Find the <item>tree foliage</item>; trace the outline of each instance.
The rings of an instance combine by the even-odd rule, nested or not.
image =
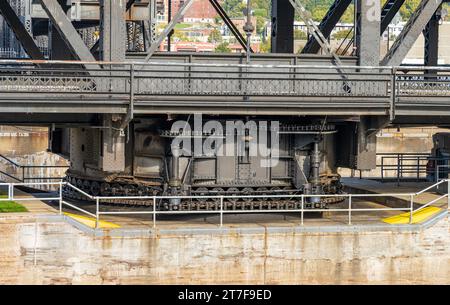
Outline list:
[[[216,46],[215,51],[215,52],[222,53],[227,53],[231,52],[231,48],[230,50],[229,45],[227,42],[224,42],[220,43],[220,44]]]

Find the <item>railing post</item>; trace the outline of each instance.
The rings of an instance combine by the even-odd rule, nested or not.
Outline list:
[[[9,183],[11,184],[8,184],[8,200],[11,201],[13,200],[13,183]]]
[[[413,220],[413,216],[414,206],[413,207],[414,200],[414,196],[412,193],[410,196],[410,211],[409,224],[412,224]]]
[[[220,227],[224,226],[223,225],[223,196],[221,196],[220,199]]]
[[[351,219],[352,215],[351,217],[352,201],[352,196],[353,195],[349,194],[349,203],[348,218],[348,224],[350,225],[352,224],[351,220],[353,219]]]
[[[420,158],[418,155],[417,160],[417,180],[419,183],[420,177]]]
[[[303,227],[304,223],[304,196],[302,193],[301,198],[301,224]]]
[[[448,208],[450,211],[450,179],[447,179],[447,196]]]
[[[59,215],[62,215],[62,188],[63,184],[64,183],[60,182],[59,195]]]
[[[95,228],[98,229],[99,227],[99,197],[95,197],[96,199],[96,221]]]
[[[153,228],[156,228],[156,196],[153,196]]]
[[[381,180],[384,181],[384,156],[382,156],[381,159]]]

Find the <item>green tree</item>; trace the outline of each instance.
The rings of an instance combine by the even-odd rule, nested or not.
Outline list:
[[[294,30],[294,40],[306,40],[307,38],[307,33],[301,30]]]
[[[266,39],[261,43],[260,48],[260,52],[263,53],[270,53],[271,49],[271,43],[270,39]]]
[[[221,43],[222,41],[222,36],[219,30],[217,29],[213,29],[210,34],[208,38],[208,42],[213,43]]]
[[[347,37],[353,37],[348,33],[352,30],[343,30],[339,31],[332,35],[332,38],[338,40],[343,39]]]
[[[405,21],[409,19],[421,1],[422,0],[406,0],[402,7],[400,9],[400,13],[403,20]]]
[[[222,53],[230,53],[231,51],[230,47],[229,49],[229,44],[227,42],[224,42],[220,43],[220,44],[216,46],[215,51],[215,52]]]

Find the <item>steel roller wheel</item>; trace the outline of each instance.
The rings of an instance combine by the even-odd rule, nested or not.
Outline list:
[[[90,194],[94,196],[98,196],[100,193],[100,185],[97,181],[93,181],[90,186],[90,191],[89,189]]]
[[[249,196],[253,194],[253,190],[254,189],[247,187],[242,190],[242,195],[245,196]],[[249,197],[245,197],[244,199],[243,197],[243,201],[246,203],[250,203],[249,202],[253,201],[253,198]]]
[[[101,196],[111,196],[112,192],[111,185],[108,183],[105,182],[100,185],[100,192]]]

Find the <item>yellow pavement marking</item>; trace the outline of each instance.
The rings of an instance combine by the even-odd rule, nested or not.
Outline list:
[[[441,209],[437,207],[431,206],[424,208],[423,209],[416,212],[413,212],[412,222],[413,224],[420,223],[426,220],[440,211],[441,211]],[[409,224],[410,218],[410,212],[406,212],[398,215],[382,219],[383,222],[391,224]]]
[[[91,217],[88,217],[84,216],[65,212],[64,215],[65,215],[72,218],[77,221],[91,228],[95,228],[96,224],[96,219]],[[118,228],[122,227],[120,225],[105,221],[100,220],[99,223],[99,228]]]

